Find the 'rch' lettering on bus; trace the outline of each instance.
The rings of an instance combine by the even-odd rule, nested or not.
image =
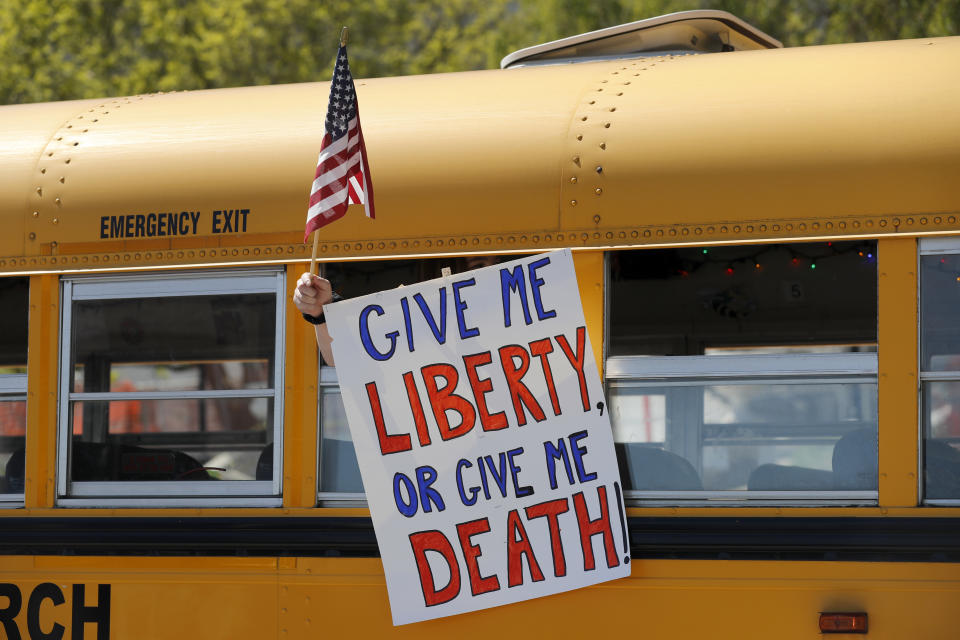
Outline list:
[[[97,584],[96,603],[89,603],[84,584],[72,584],[70,606],[60,607],[68,602],[60,585],[49,582],[38,584],[29,593],[14,583],[0,583],[0,625],[9,640],[27,639],[31,640],[50,639],[59,640],[64,638],[68,629],[72,630],[68,637],[82,639],[85,625],[95,626],[97,640],[110,640],[110,596],[111,588],[109,584]],[[48,616],[41,617],[41,609],[46,607],[53,609],[52,622]],[[26,614],[19,623],[16,619],[24,609]]]

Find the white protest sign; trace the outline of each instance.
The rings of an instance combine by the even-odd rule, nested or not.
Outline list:
[[[325,308],[343,400],[382,557],[394,624],[398,625],[477,610],[575,589],[630,575],[625,511],[608,414],[582,311],[571,253],[565,249],[336,303]]]

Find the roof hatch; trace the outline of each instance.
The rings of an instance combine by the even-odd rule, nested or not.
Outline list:
[[[535,65],[568,63],[671,53],[701,53],[778,48],[783,46],[781,42],[725,11],[713,10],[694,10],[669,14],[590,32],[519,50],[504,57],[501,62],[501,68]]]

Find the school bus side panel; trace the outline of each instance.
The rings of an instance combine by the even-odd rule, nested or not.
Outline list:
[[[635,560],[632,577],[580,590],[478,612],[393,628],[379,560],[301,559],[296,560],[296,568],[281,575],[281,627],[297,638],[319,633],[353,637],[461,637],[481,640],[523,634],[561,638],[621,636],[626,628],[635,627],[646,637],[761,638],[806,639],[819,637],[818,614],[823,611],[865,611],[869,614],[870,637],[894,640],[910,637],[945,640],[953,636],[950,611],[960,594],[960,566],[949,564],[796,562]]]
[[[187,638],[224,639],[277,637],[278,605],[276,559],[185,558],[23,557],[0,557],[0,565],[5,566],[4,581],[16,586],[21,600],[20,612],[13,618],[22,637],[32,640],[41,637],[37,632],[56,633],[56,624],[64,628],[64,637],[72,637],[79,625],[86,626],[86,638],[136,639]],[[108,620],[109,636],[101,636],[103,624]]]
[[[934,640],[953,638],[952,610],[960,597],[960,568],[956,564],[635,560],[631,578],[513,605],[396,628],[392,627],[381,564],[378,559],[290,558],[100,558],[2,557],[6,581],[15,585],[22,597],[22,609],[14,619],[25,639],[31,622],[47,633],[58,623],[70,634],[74,620],[74,585],[80,585],[86,608],[98,608],[98,585],[109,585],[110,638],[168,639],[175,638],[231,639],[235,638],[378,637],[456,637],[486,639],[506,633],[530,633],[556,637],[594,637],[621,634],[626,625],[637,625],[647,637],[780,638],[784,640],[819,637],[817,622],[819,611],[861,611],[868,612],[871,638],[897,640],[911,636]],[[48,582],[64,596],[61,605],[46,597],[40,608],[28,612],[31,594]],[[87,622],[87,637],[95,637],[93,623]],[[96,617],[98,611],[88,610],[87,617]]]

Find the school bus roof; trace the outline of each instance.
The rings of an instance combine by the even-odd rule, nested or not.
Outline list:
[[[949,231],[958,227],[960,164],[960,37],[637,59],[356,81],[379,217],[371,222],[355,206],[344,219],[320,230],[325,258],[491,251],[533,251],[559,246],[597,246]],[[310,257],[301,243],[308,193],[321,140],[328,84],[310,83],[0,107],[0,213],[6,233],[0,237],[0,270],[82,268],[111,263],[192,262]],[[198,223],[150,236],[125,217],[199,211]]]

